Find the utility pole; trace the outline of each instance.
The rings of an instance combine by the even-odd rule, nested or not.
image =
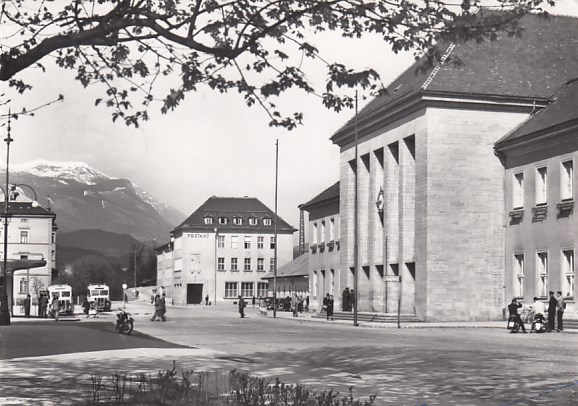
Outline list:
[[[274,288],[273,297],[273,317],[276,318],[276,313],[277,299],[276,295],[277,289],[277,251],[278,244],[277,237],[277,223],[278,185],[278,140],[276,140],[276,149],[275,172],[275,201],[274,205],[275,209],[274,230],[274,237],[275,241],[274,250],[274,269],[273,290]]]
[[[355,199],[354,206],[354,299],[353,303],[354,311],[353,325],[358,327],[358,311],[357,307],[359,295],[358,286],[358,258],[359,254],[358,239],[359,230],[358,219],[358,195],[359,183],[358,178],[359,178],[358,147],[358,124],[357,120],[358,116],[358,100],[357,91],[356,89],[355,98],[355,190],[354,194]]]

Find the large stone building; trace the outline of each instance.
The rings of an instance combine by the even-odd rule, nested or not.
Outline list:
[[[575,177],[574,164],[578,159],[578,70],[576,79],[562,86],[551,104],[499,141],[496,145],[496,151],[503,160],[505,168],[505,205],[507,214],[505,256],[506,277],[505,282],[506,298],[516,298],[525,303],[531,303],[534,296],[547,300],[549,291],[561,291],[566,300],[568,314],[576,311],[575,296],[575,253],[578,242],[578,218],[574,212],[575,198]]]
[[[423,69],[423,61],[418,61],[388,87],[388,92],[372,101],[331,137],[332,141],[340,147],[341,286],[353,286],[355,272],[358,280],[358,310],[396,312],[401,296],[401,313],[414,315],[423,320],[477,320],[501,318],[505,302],[505,218],[504,167],[494,152],[494,144],[536,112],[550,104],[556,91],[578,73],[578,19],[553,15],[547,20],[530,15],[519,21],[522,29],[520,39],[500,32],[495,42],[447,44],[441,47],[447,60],[460,63],[442,63],[433,69]],[[354,249],[356,188],[358,207],[358,267],[354,267]],[[384,197],[383,208],[375,204],[379,195]]]
[[[24,309],[23,305],[27,294],[31,295],[33,305],[37,305],[38,292],[47,288],[52,283],[53,270],[56,266],[56,233],[57,227],[55,223],[56,214],[49,209],[46,209],[22,195],[12,200],[14,193],[8,206],[9,219],[7,245],[7,292],[9,308],[14,316],[24,315]],[[4,241],[4,228],[3,225],[0,229],[0,241]],[[4,214],[4,202],[0,202],[0,212]],[[2,268],[5,253],[1,245]],[[35,315],[36,306],[32,306],[32,314]]]
[[[304,254],[309,256],[308,264],[309,272],[310,307],[320,312],[322,305],[322,300],[327,293],[334,296],[336,309],[340,308],[341,290],[345,288],[342,275],[343,271],[340,262],[340,226],[339,205],[340,191],[339,182],[337,182],[307,202],[299,206],[300,210],[308,212],[308,237],[310,253]]]
[[[175,304],[199,304],[208,295],[211,302],[216,303],[237,300],[239,295],[247,298],[267,296],[268,284],[262,277],[275,266],[275,251],[277,255],[277,266],[279,267],[293,259],[293,234],[296,230],[279,217],[256,198],[243,197],[239,198],[211,197],[181,224],[172,231],[171,242],[157,249],[157,284],[163,287],[168,297],[172,298]],[[275,237],[275,225],[277,234],[277,241]]]

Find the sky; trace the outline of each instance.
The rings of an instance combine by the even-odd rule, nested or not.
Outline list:
[[[330,137],[355,114],[352,110],[335,113],[325,109],[317,97],[292,93],[278,103],[289,111],[299,110],[306,114],[303,125],[292,131],[270,128],[268,116],[258,107],[248,108],[237,95],[222,95],[206,90],[190,93],[175,111],[162,115],[158,109],[149,110],[151,118],[137,129],[126,127],[122,122],[112,123],[110,108],[94,107],[94,100],[101,95],[96,89],[85,89],[68,74],[47,63],[47,73],[25,72],[21,77],[32,82],[34,89],[21,97],[11,94],[13,109],[36,106],[53,99],[61,92],[65,100],[38,111],[34,117],[22,117],[12,121],[11,165],[39,159],[58,161],[82,161],[111,177],[129,179],[162,202],[174,207],[187,216],[191,214],[210,196],[255,196],[273,210],[275,202],[275,143],[279,143],[278,214],[297,229],[299,225],[298,205],[306,202],[339,180],[339,148],[330,141]],[[353,68],[375,68],[386,85],[411,65],[414,56],[410,53],[394,55],[385,44],[375,38],[360,40],[344,40],[336,34],[326,34],[316,38],[326,59],[346,62]],[[554,13],[578,15],[578,0],[560,0]],[[309,77],[310,81],[326,81],[320,72],[312,70]],[[4,153],[6,145],[2,143],[0,154]],[[2,114],[6,113],[7,106],[2,106]],[[5,126],[0,129],[4,139]]]

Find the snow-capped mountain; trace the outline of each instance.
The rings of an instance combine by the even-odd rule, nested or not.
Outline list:
[[[50,207],[57,215],[56,221],[60,232],[69,232],[90,229],[98,229],[110,232],[130,235],[141,241],[153,239],[160,241],[168,240],[170,231],[183,220],[186,216],[175,209],[158,201],[148,193],[135,185],[129,180],[110,177],[82,162],[54,162],[43,160],[39,160],[10,166],[10,184],[22,183],[29,185],[36,191],[39,202],[43,207]],[[23,193],[31,197],[28,188],[20,188]]]

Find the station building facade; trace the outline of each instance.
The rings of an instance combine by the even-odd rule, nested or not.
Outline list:
[[[506,271],[505,288],[507,298],[517,298],[522,303],[531,304],[535,296],[547,302],[549,291],[561,292],[566,302],[568,315],[576,312],[576,299],[575,283],[576,277],[575,258],[578,241],[578,218],[575,212],[576,177],[574,169],[578,158],[578,73],[577,78],[563,85],[551,104],[496,143],[497,154],[502,158],[505,168],[505,195],[506,223],[505,266]]]
[[[340,149],[340,286],[351,286],[356,273],[358,282],[358,311],[397,312],[399,302],[401,313],[414,315],[423,320],[486,320],[502,318],[506,297],[506,242],[504,168],[494,149],[495,143],[552,102],[555,92],[578,72],[578,19],[553,15],[547,20],[528,14],[518,23],[523,30],[520,39],[499,32],[497,40],[480,43],[440,44],[443,56],[437,66],[425,69],[424,60],[419,60],[392,83],[384,94],[373,100],[330,138]],[[355,268],[354,251],[357,226],[358,262]],[[356,200],[358,219],[355,223]]]
[[[172,298],[174,304],[198,304],[204,301],[207,295],[212,303],[232,302],[237,300],[239,295],[245,298],[266,297],[268,290],[267,281],[262,279],[265,273],[292,260],[293,256],[293,234],[296,230],[273,212],[256,198],[246,197],[211,197],[204,203],[180,225],[173,230],[170,244],[157,248],[157,284],[163,287],[168,297]],[[275,239],[275,225],[277,234]]]

